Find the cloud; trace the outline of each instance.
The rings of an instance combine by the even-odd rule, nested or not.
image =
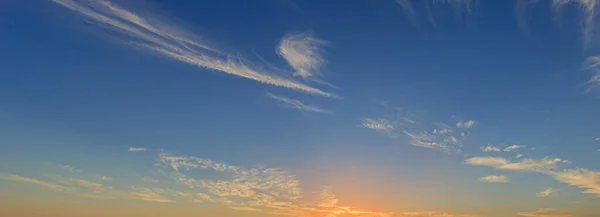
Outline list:
[[[142,177],[142,181],[147,182],[153,183],[157,183],[160,181],[147,176],[143,176],[145,177]]]
[[[477,121],[473,120],[462,120],[458,122],[457,122],[456,126],[459,128],[472,128],[476,123],[477,125]]]
[[[401,7],[403,11],[406,15],[410,23],[418,28],[421,28],[420,22],[420,18],[417,12],[413,3],[414,2],[422,3],[422,5],[427,16],[427,19],[431,25],[435,25],[435,20],[430,5],[439,3],[444,4],[448,4],[454,6],[455,14],[457,15],[461,15],[463,8],[466,9],[467,14],[471,12],[472,2],[477,0],[425,0],[421,1],[401,0],[396,0],[396,3]]]
[[[196,36],[168,22],[153,15],[142,16],[134,12],[130,11],[104,0],[93,1],[89,0],[80,1],[66,0],[51,0],[55,3],[78,13],[87,20],[97,23],[99,27],[111,33],[125,43],[151,52],[202,68],[221,72],[242,77],[263,83],[318,95],[337,98],[338,96],[307,85],[303,83],[285,78],[272,72],[262,71],[252,67],[241,57],[237,55],[227,54],[201,40]]]
[[[499,157],[474,157],[469,159],[465,160],[466,164],[492,167],[501,170],[526,171],[536,172],[553,177],[555,179],[560,182],[583,189],[584,189],[583,193],[588,194],[596,194],[600,197],[600,172],[598,172],[586,169],[571,169],[557,170],[557,164],[563,162],[560,158],[556,158],[546,157],[538,160],[530,159],[526,159],[516,162],[510,162],[509,160]]]
[[[64,186],[54,183],[30,178],[12,174],[0,174],[0,179],[15,181],[38,185],[44,187],[49,188],[53,190],[59,191],[63,191],[69,189],[65,186]]]
[[[82,170],[74,168],[74,167],[67,165],[59,165],[61,168],[70,172],[81,173],[82,171]]]
[[[479,178],[479,181],[485,182],[498,183],[509,183],[510,181],[509,177],[502,175],[491,175],[487,176]]]
[[[595,138],[594,140],[596,141],[600,141],[600,136],[599,138]]]
[[[588,194],[596,194],[600,197],[600,172],[593,171],[586,169],[566,169],[561,171],[553,171],[549,173],[551,175],[558,181],[569,185],[578,187],[584,189],[583,193]]]
[[[519,212],[518,215],[526,217],[570,217],[575,215],[572,212],[550,208],[543,208],[535,211],[529,212]]]
[[[584,69],[593,73],[591,78],[588,80],[586,90],[588,92],[596,89],[600,89],[600,56],[592,56],[587,58],[583,65]],[[600,138],[596,138],[595,140],[600,140]]]
[[[114,180],[114,179],[107,176],[101,176],[100,179],[104,181]]]
[[[283,37],[280,42],[277,49],[278,54],[287,61],[287,62],[295,71],[293,75],[301,77],[304,79],[314,79],[321,76],[320,68],[326,63],[322,56],[323,51],[322,46],[327,45],[328,42],[317,38],[310,34],[306,33],[290,33]]]
[[[523,154],[520,154],[520,153],[516,155],[515,158],[519,158],[523,157]]]
[[[298,100],[284,97],[276,95],[271,93],[267,93],[267,96],[275,100],[280,103],[283,107],[288,108],[304,111],[310,112],[325,113],[331,114],[332,112],[328,110],[314,106],[310,105],[307,105],[302,102]]]
[[[409,136],[409,144],[420,147],[436,149],[445,152],[453,152],[457,151],[456,145],[457,147],[459,144],[459,139],[452,135],[448,136],[442,136],[430,133],[426,131],[418,131],[412,132],[404,131],[405,135]]]
[[[564,7],[568,5],[573,5],[578,6],[579,13],[581,21],[581,28],[582,42],[584,50],[586,50],[594,37],[595,26],[596,10],[595,10],[600,3],[600,1],[594,0],[554,0],[550,1],[528,0],[517,0],[517,5],[516,9],[517,19],[519,26],[526,31],[528,31],[528,26],[525,18],[525,14],[527,6],[532,5],[536,3],[543,2],[550,2],[552,8],[553,8],[557,15],[559,15]]]
[[[494,147],[490,145],[483,147],[481,147],[481,150],[484,152],[500,152],[501,150],[500,148]]]
[[[366,128],[375,130],[379,132],[388,133],[386,134],[391,134],[391,132],[395,130],[395,128],[391,121],[381,118],[377,119],[367,118],[363,118],[361,119],[362,123],[362,126]]]
[[[146,148],[136,147],[129,147],[128,151],[131,152],[144,152],[148,150]]]
[[[510,151],[518,149],[524,147],[522,146],[516,145],[513,145],[509,146],[503,149],[504,152],[510,152]]]
[[[161,188],[147,188],[133,187],[131,192],[130,193],[133,198],[136,199],[140,200],[157,202],[162,203],[169,203],[174,202],[174,201],[164,196],[165,190]]]
[[[507,170],[526,171],[530,171],[547,172],[555,168],[557,163],[561,162],[561,158],[552,158],[548,157],[537,160],[531,159],[524,159],[518,162],[511,162],[505,158],[497,157],[474,157],[469,159],[464,162],[471,165],[477,165],[484,166],[493,167],[497,169]]]
[[[546,197],[551,195],[555,193],[554,189],[552,188],[547,188],[547,189],[541,192],[539,192],[535,195],[538,197]]]

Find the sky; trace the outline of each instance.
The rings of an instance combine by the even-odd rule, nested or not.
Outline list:
[[[0,9],[0,216],[23,217],[130,216],[287,217],[592,217],[600,215],[600,16],[600,0],[255,0],[212,0],[190,1],[143,0],[3,0]]]

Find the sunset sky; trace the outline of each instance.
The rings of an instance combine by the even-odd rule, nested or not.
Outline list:
[[[198,0],[194,1],[136,0],[0,0],[0,217],[151,217],[180,216],[225,217],[600,217],[600,0]]]

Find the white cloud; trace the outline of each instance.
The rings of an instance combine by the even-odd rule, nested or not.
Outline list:
[[[526,217],[569,217],[574,216],[574,213],[567,211],[550,208],[543,208],[535,211],[529,212],[519,212],[518,215]]]
[[[144,152],[148,150],[146,148],[136,147],[129,147],[128,151],[131,152]]]
[[[504,152],[510,152],[510,151],[518,149],[524,147],[522,146],[516,145],[513,145],[509,146],[503,149]]]
[[[81,170],[68,165],[59,165],[62,169],[72,172],[80,173],[83,171]]]
[[[600,141],[600,136],[599,138],[595,138],[594,140],[596,141]]]
[[[509,177],[502,175],[491,175],[483,177],[482,177],[478,180],[484,182],[501,183],[509,183],[510,181]]]
[[[413,132],[403,131],[403,133],[409,137],[409,144],[420,147],[436,149],[445,152],[453,152],[457,151],[457,146],[459,146],[459,139],[451,135],[449,136],[443,136],[429,133],[426,131],[417,131]]]
[[[462,121],[457,122],[456,126],[459,128],[472,128],[476,123],[477,125],[477,121],[473,120],[460,120]]]
[[[30,178],[12,174],[0,174],[0,179],[23,182],[33,184],[52,189],[52,190],[61,191],[67,190],[68,188],[59,184]]]
[[[305,104],[302,102],[298,100],[284,97],[276,95],[271,93],[267,93],[267,96],[279,102],[283,107],[305,111],[309,112],[326,113],[331,114],[332,112],[328,110],[314,106]]]
[[[294,76],[298,76],[304,79],[311,79],[321,76],[320,68],[326,63],[322,56],[322,46],[327,45],[328,42],[317,38],[310,34],[306,33],[290,33],[283,37],[280,42],[277,51],[280,56],[285,59],[290,66],[295,69]]]
[[[222,52],[205,42],[198,40],[198,37],[154,15],[143,16],[122,8],[105,0],[92,1],[88,0],[81,1],[65,0],[51,0],[54,2],[78,13],[87,19],[98,24],[97,26],[114,33],[116,37],[127,44],[186,63],[199,67],[242,77],[263,83],[288,88],[313,94],[335,98],[339,96],[312,87],[297,81],[288,79],[274,73],[258,70],[247,64],[239,55],[226,54]]]
[[[593,73],[591,78],[588,80],[586,90],[588,92],[596,89],[600,89],[600,56],[592,56],[587,58],[583,65],[584,69]],[[595,140],[600,140],[600,138],[596,138]]]
[[[555,192],[553,188],[547,188],[547,189],[541,192],[539,192],[535,195],[538,197],[547,197],[553,194],[555,194]]]
[[[372,129],[377,131],[380,132],[391,134],[395,129],[395,128],[392,122],[386,119],[381,118],[377,119],[367,118],[363,118],[361,119],[362,123],[362,126],[366,128]]]
[[[107,181],[112,180],[114,179],[107,176],[101,176],[100,179],[104,181]]]
[[[500,152],[501,150],[502,149],[489,145],[488,146],[482,147],[481,148],[482,151],[485,152]]]
[[[475,157],[465,160],[466,164],[492,167],[498,169],[503,170],[526,171],[536,172],[553,177],[555,179],[560,182],[583,189],[584,189],[583,193],[588,194],[595,194],[600,196],[600,172],[598,172],[586,169],[571,169],[557,170],[557,164],[563,162],[560,158],[554,158],[548,157],[537,160],[529,159],[524,159],[518,162],[510,162],[509,160],[499,157]]]
[[[130,192],[131,196],[135,199],[147,201],[159,202],[160,203],[169,203],[174,202],[173,200],[165,197],[164,195],[166,191],[164,190],[166,189],[158,188],[137,187],[133,187]]]
[[[593,171],[586,169],[566,169],[561,171],[553,171],[549,173],[551,175],[558,181],[569,185],[578,187],[584,189],[583,193],[590,194],[596,194],[600,197],[600,172]]]
[[[520,154],[520,153],[516,155],[515,158],[519,158],[523,157],[523,154]]]

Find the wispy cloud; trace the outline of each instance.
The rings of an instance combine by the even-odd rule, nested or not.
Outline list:
[[[542,208],[535,211],[529,212],[519,212],[518,215],[526,217],[569,217],[574,216],[574,213],[570,211],[560,210],[552,208]]]
[[[600,56],[592,56],[587,58],[583,65],[584,69],[584,70],[589,71],[593,74],[586,84],[587,85],[586,90],[588,92],[593,90],[600,89]],[[600,140],[600,138],[596,138],[596,140]]]
[[[422,121],[423,118],[416,115],[401,108],[392,106],[386,102],[382,104],[389,110],[391,110],[391,115],[387,115],[388,118],[362,118],[362,127],[374,130],[387,135],[394,139],[407,139],[408,144],[419,147],[428,148],[437,150],[448,153],[457,153],[462,152],[461,148],[469,132],[467,128],[463,128],[455,127],[454,124],[449,124],[439,121],[431,121],[433,122]],[[475,123],[466,123],[471,127]],[[465,125],[462,120],[461,127]]]
[[[597,141],[600,141],[600,137],[596,138],[593,140]]]
[[[508,152],[524,147],[522,146],[516,145],[513,145],[509,146],[503,149],[504,152]]]
[[[386,119],[380,118],[376,119],[370,118],[362,118],[362,126],[366,128],[376,130],[376,131],[385,133],[390,134],[395,128],[392,123],[392,122]]]
[[[465,160],[466,164],[492,167],[501,170],[526,171],[536,172],[553,177],[557,181],[573,186],[584,189],[583,193],[600,195],[600,172],[598,172],[586,169],[571,169],[557,170],[557,164],[565,162],[559,158],[546,157],[538,160],[530,159],[526,159],[516,162],[512,162],[504,158],[498,157],[474,157],[469,159]]]
[[[328,42],[317,38],[311,34],[307,33],[289,33],[281,39],[277,49],[277,53],[286,60],[289,65],[294,69],[293,75],[309,80],[319,80],[322,75],[321,68],[326,62],[322,56],[323,50],[323,46],[328,44]]]
[[[282,107],[289,108],[304,111],[310,112],[325,113],[332,114],[332,112],[326,109],[321,108],[316,106],[308,105],[296,99],[293,99],[280,96],[271,93],[267,93],[267,96],[275,100],[280,103]]]
[[[550,1],[530,0],[517,0],[517,20],[520,27],[528,32],[528,27],[527,22],[525,18],[525,13],[528,6],[533,5],[536,3],[544,2],[543,3],[549,2],[552,7],[558,16],[561,13],[563,8],[568,5],[573,5],[579,7],[573,7],[578,9],[581,21],[581,31],[583,48],[587,50],[594,37],[595,29],[595,19],[597,14],[596,9],[600,3],[600,1],[596,0],[554,0]]]
[[[130,152],[144,152],[148,150],[146,148],[138,147],[129,147],[128,150]]]
[[[473,120],[462,120],[458,122],[457,122],[456,126],[459,128],[471,128],[477,124],[477,121]]]
[[[80,173],[83,171],[81,170],[68,165],[59,165],[61,168],[70,172]]]
[[[431,25],[435,26],[436,21],[433,14],[431,9],[431,5],[440,4],[447,4],[453,6],[455,13],[455,15],[460,16],[465,12],[468,14],[471,12],[474,0],[424,0],[420,1],[404,0],[396,0],[396,3],[400,6],[407,17],[410,23],[418,28],[422,28],[421,27],[420,17],[416,10],[422,8],[416,8],[413,3],[422,3],[417,6],[422,6],[428,21]]]
[[[101,176],[100,179],[104,181],[106,181],[115,180],[113,178],[106,176]]]
[[[481,150],[484,152],[500,152],[501,150],[500,148],[492,146],[493,145],[487,145],[489,146],[481,147]]]
[[[59,191],[63,191],[69,189],[65,186],[64,186],[54,183],[40,180],[21,176],[12,174],[0,174],[0,179],[15,181],[23,182],[33,184],[52,189],[53,190]]]
[[[479,178],[479,181],[485,182],[498,183],[509,183],[510,181],[509,177],[502,175],[491,175],[487,176]]]
[[[535,195],[538,197],[547,197],[553,194],[555,194],[555,190],[552,188],[547,188],[547,189],[541,192],[539,192]]]
[[[174,202],[173,200],[165,197],[164,195],[166,191],[164,189],[160,188],[135,187],[133,187],[130,193],[133,198],[136,199],[140,200],[157,202],[162,203],[169,203]]]
[[[499,169],[505,170],[526,171],[531,171],[546,172],[552,169],[556,168],[557,163],[561,162],[561,158],[552,158],[548,157],[537,160],[531,159],[524,159],[520,161],[516,162],[511,162],[505,158],[499,157],[475,157],[468,159],[464,162],[471,165],[476,165],[493,167]]]
[[[78,13],[88,20],[100,24],[96,26],[115,33],[116,37],[130,45],[186,63],[203,68],[222,72],[242,77],[264,83],[328,97],[337,97],[336,95],[281,76],[271,72],[263,71],[254,68],[238,55],[226,54],[208,43],[198,40],[198,37],[171,23],[150,14],[143,15],[130,11],[104,0],[93,1],[89,0],[78,1],[68,0],[51,0],[54,2]]]

